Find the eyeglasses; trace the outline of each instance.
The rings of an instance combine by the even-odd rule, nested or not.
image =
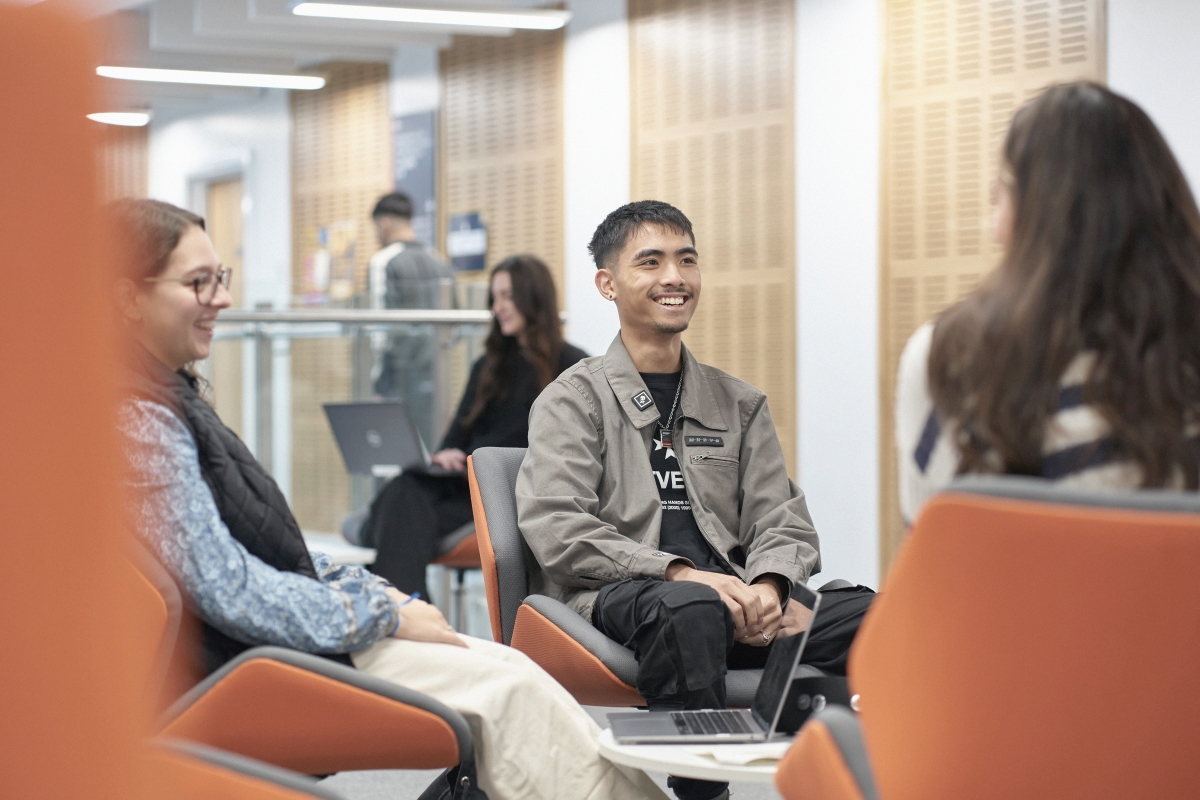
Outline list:
[[[143,278],[145,281],[154,283],[171,282],[193,287],[198,303],[205,306],[211,305],[215,299],[218,285],[222,286],[228,289],[231,284],[232,268],[222,268],[216,273],[206,272],[194,279],[183,279],[152,277]]]

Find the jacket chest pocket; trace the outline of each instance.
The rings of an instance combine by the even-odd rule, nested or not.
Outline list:
[[[740,462],[737,458],[715,454],[705,453],[700,454],[694,454],[689,457],[692,464],[703,466],[707,465],[709,466],[729,468],[738,468]]]

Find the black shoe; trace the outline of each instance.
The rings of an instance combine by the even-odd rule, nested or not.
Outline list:
[[[678,800],[728,800],[729,796],[727,783],[672,776],[668,776],[668,787],[671,788]]]

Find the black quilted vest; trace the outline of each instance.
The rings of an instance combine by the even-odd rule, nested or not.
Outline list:
[[[182,419],[195,438],[202,475],[212,493],[221,518],[233,536],[253,555],[278,570],[297,573],[316,579],[316,572],[299,527],[279,487],[236,434],[221,422],[215,411],[199,393],[196,378],[185,371],[173,372],[139,346],[130,378],[134,394],[170,408]],[[203,643],[206,672],[210,673],[252,646],[228,636],[203,622]],[[350,664],[348,656],[331,656],[341,663]]]

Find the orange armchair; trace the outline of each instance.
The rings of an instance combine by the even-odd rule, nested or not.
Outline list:
[[[149,743],[142,757],[142,773],[148,796],[181,800],[209,800],[214,797],[229,800],[340,800],[340,796],[310,778],[248,759],[202,746],[183,742],[159,740]]]
[[[317,775],[352,770],[381,769],[432,769],[474,762],[473,743],[467,723],[460,714],[430,697],[365,674],[322,657],[278,647],[263,647],[250,649],[195,685],[173,703],[159,719],[157,736],[200,743],[298,772]],[[142,654],[148,676],[161,672],[179,646],[177,632],[183,613],[180,593],[160,565],[138,547],[132,555],[140,580],[136,582],[139,625],[158,634],[158,652]]]
[[[850,681],[860,696],[861,718],[829,708],[808,722],[781,763],[775,783],[787,800],[834,798],[841,800],[1048,797],[1190,797],[1199,785],[1200,685],[1196,679],[1196,659],[1200,649],[1200,496],[1169,492],[1103,494],[1061,490],[1036,479],[993,477],[963,480],[932,500],[920,515],[850,655]]]

